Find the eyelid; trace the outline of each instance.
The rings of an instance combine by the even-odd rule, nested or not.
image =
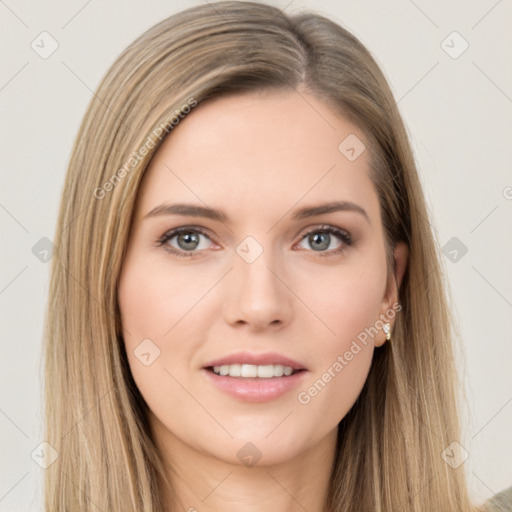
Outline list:
[[[305,237],[312,233],[324,231],[329,232],[339,233],[339,235],[342,235],[348,239],[348,241],[352,242],[352,237],[349,231],[345,229],[329,224],[321,224],[319,225],[315,225],[307,227],[305,232],[301,230],[302,236],[301,241]]]
[[[325,232],[336,235],[342,242],[342,247],[340,248],[328,251],[305,251],[316,253],[320,256],[333,256],[341,253],[354,243],[350,232],[342,228],[329,224],[315,224],[302,229],[296,236],[300,236],[300,238],[294,247],[305,239],[310,234],[318,232]],[[196,232],[206,237],[216,244],[219,245],[208,229],[201,226],[193,225],[184,225],[166,231],[157,241],[157,247],[164,246],[168,241],[184,232]],[[205,250],[197,251],[185,251],[174,248],[164,248],[168,252],[179,256],[192,257],[200,254]]]
[[[350,247],[355,244],[350,232],[342,228],[329,224],[323,224],[319,225],[310,226],[307,231],[302,233],[301,237],[298,244],[308,237],[310,234],[320,232],[328,233],[338,238],[341,242],[341,246],[335,249],[332,249],[328,251],[322,251],[306,250],[306,252],[315,254],[321,257],[329,258],[338,256],[346,251]]]
[[[160,237],[156,241],[158,247],[163,247],[168,241],[184,232],[196,232],[206,237],[216,244],[215,238],[211,235],[209,230],[200,226],[192,225],[187,225],[174,228],[167,231]],[[187,251],[179,250],[173,247],[171,248],[165,247],[164,249],[168,252],[175,255],[187,257],[191,257],[199,254],[203,251]]]

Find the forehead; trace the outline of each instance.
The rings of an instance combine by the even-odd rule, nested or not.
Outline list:
[[[364,148],[365,134],[346,119],[334,113],[329,106],[310,94],[294,92],[291,88],[289,92],[261,92],[217,98],[195,107],[169,134],[154,156],[145,174],[139,191],[138,214],[143,216],[160,203],[173,201],[203,203],[229,212],[234,211],[239,218],[245,215],[263,218],[268,215],[268,222],[275,221],[275,215],[292,209],[294,205],[303,206],[324,202],[345,200],[361,204],[371,216],[378,216],[378,200],[369,176],[369,153]]]

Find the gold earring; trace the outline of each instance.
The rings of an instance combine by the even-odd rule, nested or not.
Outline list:
[[[383,326],[383,331],[385,332],[386,336],[386,340],[390,340],[391,336],[390,331],[391,333],[391,327],[389,323],[385,323]]]

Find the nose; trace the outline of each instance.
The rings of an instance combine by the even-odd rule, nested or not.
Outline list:
[[[232,326],[248,324],[250,330],[257,331],[265,330],[269,328],[280,329],[291,322],[292,316],[292,299],[293,293],[287,285],[282,265],[276,268],[276,261],[272,256],[270,250],[266,250],[254,261],[249,263],[235,254],[234,269],[230,272],[227,294],[224,305],[224,316],[227,322]]]

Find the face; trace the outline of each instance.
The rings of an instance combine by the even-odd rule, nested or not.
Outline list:
[[[325,103],[306,93],[261,92],[215,99],[196,107],[172,132],[158,150],[144,176],[139,193],[118,292],[126,349],[132,375],[150,410],[150,422],[161,446],[183,446],[223,461],[243,464],[251,457],[261,465],[289,460],[326,441],[334,443],[337,425],[353,405],[366,380],[375,346],[386,342],[381,319],[393,319],[395,295],[387,286],[386,252],[378,198],[369,176],[369,154],[363,148],[364,134],[346,120],[334,114]]]

